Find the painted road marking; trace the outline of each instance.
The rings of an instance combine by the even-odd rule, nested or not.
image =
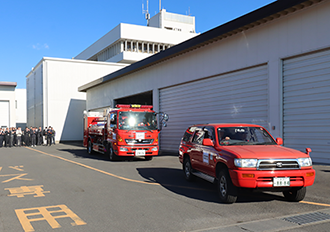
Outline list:
[[[67,207],[66,205],[54,205],[56,206],[36,207],[35,208],[17,209],[15,211],[17,216],[25,232],[30,232],[35,231],[32,225],[31,226],[31,222],[40,221],[46,220],[50,226],[54,229],[56,228],[60,228],[61,226],[56,220],[56,219],[63,218],[70,218],[75,222],[71,223],[72,226],[83,225],[87,224]],[[59,214],[57,213],[63,213],[60,215],[54,216],[51,214]]]
[[[16,176],[14,177],[4,181],[1,182],[3,183],[7,183],[14,180],[27,180],[31,181],[34,179],[22,178],[21,177],[26,175],[29,173],[24,173],[22,174],[14,174],[0,175],[0,177],[12,176]]]
[[[301,201],[298,203],[310,204],[314,205],[323,206],[330,207],[330,204],[318,203],[305,201]]]
[[[6,191],[7,189],[10,193],[11,194],[7,196],[16,196],[19,198],[21,198],[25,196],[26,195],[36,195],[33,197],[43,197],[45,196],[44,193],[50,193],[50,191],[45,191],[42,189],[43,185],[39,185],[37,186],[24,186],[13,188],[5,188]]]
[[[25,166],[9,166],[9,168],[20,171],[24,171],[22,168]]]

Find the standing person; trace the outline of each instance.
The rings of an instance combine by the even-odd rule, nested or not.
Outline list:
[[[32,128],[31,139],[31,147],[36,147],[36,141],[37,135],[36,128]]]
[[[21,147],[22,143],[22,134],[21,127],[18,127],[17,132],[16,130],[17,142],[17,146]]]
[[[38,146],[42,145],[43,141],[43,132],[41,127],[39,127],[38,131],[38,135],[37,139],[38,143],[37,144]]]
[[[55,146],[55,133],[56,133],[54,129],[52,128],[54,127],[51,127],[52,131],[52,142]]]
[[[51,139],[52,141],[52,130],[50,125],[47,131],[47,145],[50,146],[51,146],[51,141],[52,143]]]
[[[29,146],[32,147],[33,145],[32,146],[32,141],[33,127],[31,126],[29,130]]]
[[[3,146],[4,138],[5,134],[2,128],[0,128],[0,148],[4,147]]]
[[[43,145],[47,145],[47,127],[45,127],[45,129],[43,131]]]
[[[9,140],[10,136],[9,129],[8,126],[5,131],[5,137],[4,135],[5,141],[5,147],[8,147],[9,145]]]
[[[28,126],[27,128],[26,126],[24,135],[25,139],[25,146],[30,146],[29,140],[30,142],[30,134]]]
[[[13,144],[11,145],[16,146],[17,144],[17,140],[16,127],[11,128],[13,129]]]
[[[10,128],[9,133],[9,147],[11,148],[13,145],[13,141],[14,143],[13,139],[14,141],[14,129],[12,128]]]

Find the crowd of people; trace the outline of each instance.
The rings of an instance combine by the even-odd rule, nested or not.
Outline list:
[[[23,131],[21,127],[15,128],[16,127],[8,128],[0,128],[0,148],[5,147],[19,147],[23,146],[34,147],[44,145],[51,146],[53,143],[55,146],[55,131],[50,125],[48,128],[42,129],[40,126],[39,128],[35,127],[29,127],[31,128],[26,127]]]

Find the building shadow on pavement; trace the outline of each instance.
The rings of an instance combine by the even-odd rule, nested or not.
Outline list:
[[[196,178],[194,182],[189,182],[185,180],[183,172],[181,169],[165,168],[137,168],[138,173],[144,178],[149,181],[158,183],[165,188],[170,191],[179,195],[203,201],[210,202],[221,203],[218,197],[215,184],[202,180],[204,179]],[[286,201],[284,197],[280,196],[278,193],[260,192],[253,192],[245,190],[243,191],[239,191],[239,194],[236,203],[267,202],[276,200],[277,201]]]

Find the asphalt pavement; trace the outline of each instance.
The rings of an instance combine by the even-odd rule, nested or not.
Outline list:
[[[257,193],[245,191],[241,192],[236,203],[228,205],[219,202],[214,185],[199,179],[194,182],[187,182],[184,178],[181,165],[176,155],[164,153],[150,161],[142,159],[129,159],[110,162],[102,154],[88,155],[85,148],[78,144],[58,144],[54,146],[0,148],[0,232],[35,231],[158,231],[284,231],[292,232],[301,231],[329,231],[330,225],[330,209],[329,186],[330,166],[315,164],[316,174],[316,180],[313,186],[307,188],[307,194],[304,200],[298,203],[285,201],[281,193]]]

